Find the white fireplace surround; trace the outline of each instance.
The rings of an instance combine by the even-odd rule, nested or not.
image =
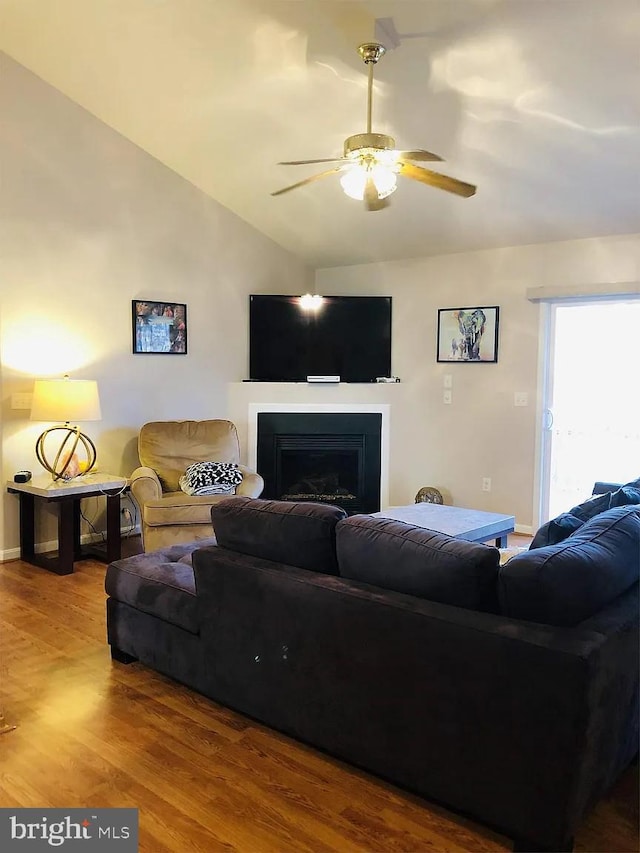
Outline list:
[[[287,402],[289,403],[250,403],[248,407],[248,440],[247,444],[248,462],[249,467],[256,471],[257,461],[257,417],[259,413],[266,412],[297,413],[342,413],[349,414],[372,413],[381,414],[382,418],[381,431],[381,470],[380,493],[381,510],[389,507],[389,444],[390,404],[357,404],[347,403],[343,404],[335,403],[326,404],[312,403],[304,404]]]

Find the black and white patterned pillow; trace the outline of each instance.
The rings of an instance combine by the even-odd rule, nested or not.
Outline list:
[[[230,493],[242,482],[243,476],[239,467],[236,463],[213,462],[199,462],[189,465],[179,482],[182,491],[190,495],[206,495]]]

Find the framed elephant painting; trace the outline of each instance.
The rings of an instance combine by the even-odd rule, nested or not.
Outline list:
[[[495,363],[498,359],[499,306],[475,307],[438,309],[437,346],[437,362]]]

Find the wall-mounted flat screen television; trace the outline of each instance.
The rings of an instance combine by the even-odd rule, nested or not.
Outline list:
[[[250,295],[250,379],[254,381],[306,381],[308,376],[339,376],[342,382],[373,382],[378,377],[391,377],[391,297],[371,296],[338,296],[308,297],[277,295]]]

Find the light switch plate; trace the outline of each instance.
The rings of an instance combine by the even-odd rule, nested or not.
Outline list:
[[[523,407],[528,406],[528,392],[514,392],[514,406],[519,407]]]
[[[452,391],[446,388],[443,392],[443,403],[446,404],[451,404],[452,402]]]
[[[446,388],[452,388],[452,375],[450,374],[444,374],[443,381],[443,387]]]
[[[30,410],[32,402],[32,393],[28,392],[22,393],[13,393],[11,396],[11,408],[15,410]]]

